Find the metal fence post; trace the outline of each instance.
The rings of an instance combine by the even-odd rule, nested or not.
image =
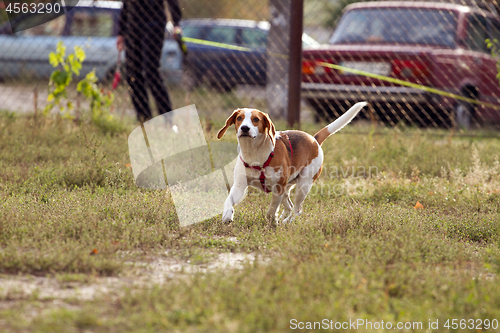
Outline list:
[[[267,41],[267,62],[266,66],[267,70],[266,99],[269,113],[274,117],[285,117],[288,105],[289,63],[290,18],[291,10],[291,0],[269,0],[269,7],[270,21],[271,25]]]
[[[303,0],[292,0],[291,11],[289,54],[289,72],[288,95],[288,110],[287,115],[288,125],[291,127],[296,124],[300,125],[300,109],[301,99],[300,95],[301,91],[302,67],[302,45],[303,23]]]

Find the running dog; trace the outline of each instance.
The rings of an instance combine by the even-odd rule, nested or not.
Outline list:
[[[251,186],[272,194],[272,200],[266,216],[270,220],[281,221],[287,223],[302,213],[302,205],[314,182],[321,174],[324,155],[321,146],[325,139],[341,129],[350,122],[367,103],[360,102],[351,107],[348,111],[335,121],[319,131],[313,136],[302,131],[292,130],[277,132],[274,125],[267,114],[257,110],[247,108],[235,110],[226,121],[225,126],[217,133],[217,138],[221,139],[230,126],[235,125],[239,149],[239,155],[234,172],[234,183],[225,202],[222,218],[223,223],[233,220],[234,213],[233,206],[238,203],[244,198],[247,188]],[[295,207],[290,198],[290,191],[296,185]],[[277,213],[278,207],[282,202],[284,207],[283,214],[278,218]]]

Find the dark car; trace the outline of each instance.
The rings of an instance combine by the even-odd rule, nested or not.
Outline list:
[[[260,21],[224,19],[193,19],[181,21],[184,36],[214,43],[219,43],[223,45],[208,45],[190,42],[186,43],[188,51],[185,81],[186,85],[191,88],[203,82],[208,83],[217,88],[228,90],[239,84],[266,85],[266,47],[270,24],[264,21]],[[302,39],[305,46],[320,45],[314,39],[304,34]],[[227,44],[237,48],[226,48]]]
[[[303,52],[303,95],[320,115],[334,118],[348,105],[361,100],[369,100],[383,121],[391,123],[407,121],[424,125],[435,124],[448,126],[457,121],[466,128],[473,121],[500,121],[500,113],[494,109],[465,102],[377,79],[319,65],[324,62],[373,73],[422,85],[490,103],[499,104],[500,90],[496,76],[496,61],[487,48],[486,39],[500,39],[500,18],[495,14],[476,7],[433,2],[399,2],[359,3],[347,6],[328,45],[308,49]]]
[[[83,63],[82,76],[94,69],[98,78],[103,79],[115,70],[117,61],[116,36],[118,32],[118,20],[121,8],[121,2],[105,1],[79,1],[78,5],[64,15],[56,18],[46,23],[17,33],[13,33],[9,21],[0,27],[0,78],[17,78],[23,75],[30,77],[48,78],[53,69],[48,60],[49,53],[55,51],[58,41],[63,41],[67,49],[67,53],[73,52],[74,46],[82,46],[86,54],[86,59]],[[172,81],[180,81],[182,73],[182,54],[175,40],[166,40],[163,48],[161,60],[161,71]],[[20,30],[25,25],[32,23],[33,18],[30,14],[16,17],[15,23]]]

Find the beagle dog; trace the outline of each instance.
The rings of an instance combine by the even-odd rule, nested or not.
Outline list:
[[[323,152],[321,146],[326,138],[338,131],[350,122],[367,103],[359,102],[352,107],[338,119],[312,136],[302,131],[292,130],[277,132],[274,125],[267,114],[257,110],[247,108],[235,110],[226,121],[225,126],[217,133],[217,138],[221,139],[230,126],[235,125],[239,149],[239,155],[234,172],[234,183],[225,202],[222,218],[223,223],[233,220],[234,211],[233,206],[243,199],[249,185],[272,194],[272,199],[266,218],[286,223],[302,213],[302,204],[314,182],[321,175],[323,160]],[[290,198],[290,191],[296,185],[295,208]],[[277,213],[278,207],[283,202],[284,209],[279,219]]]

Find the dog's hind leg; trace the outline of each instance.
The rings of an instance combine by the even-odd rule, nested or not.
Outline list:
[[[283,211],[279,217],[279,221],[283,221],[283,223],[289,222],[288,221],[288,220],[292,213],[294,206],[290,197],[290,194],[291,190],[295,184],[288,184],[286,188],[285,189],[284,197],[283,198],[282,203],[284,207]]]
[[[313,184],[313,179],[312,179],[308,177],[301,177],[297,182],[297,187],[296,191],[295,200],[294,214],[298,216],[300,216],[302,212],[302,205]]]
[[[278,208],[282,201],[284,196],[284,194],[274,193],[273,191],[272,196],[272,200],[267,213],[266,216],[269,221],[276,221],[277,219],[277,212]]]

